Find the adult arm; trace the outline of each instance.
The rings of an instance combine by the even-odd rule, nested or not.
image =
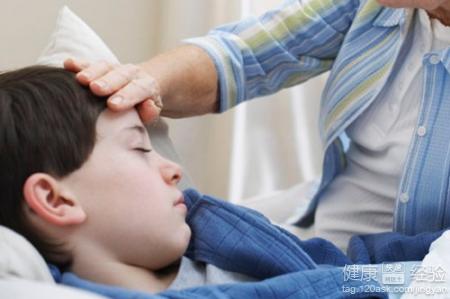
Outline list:
[[[199,115],[215,112],[218,110],[218,103],[217,98],[218,84],[217,73],[213,62],[209,55],[202,49],[196,46],[190,45],[185,45],[159,55],[141,64],[142,68],[159,83],[164,105],[161,115],[175,118]]]
[[[209,55],[202,49],[193,45],[184,45],[154,57],[139,65],[114,65],[103,61],[92,63],[75,59],[67,59],[64,65],[66,69],[77,72],[77,79],[84,85],[88,85],[95,94],[102,96],[109,96],[108,107],[114,110],[123,110],[140,103],[138,109],[144,122],[150,122],[161,113],[161,115],[175,118],[217,112],[217,92],[218,86],[216,69]],[[162,104],[162,97],[164,101],[164,108],[161,112]]]
[[[249,18],[236,23],[217,28],[204,37],[187,40],[192,46],[184,46],[155,57],[139,66],[155,81],[153,94],[126,95],[128,105],[135,104],[147,98],[155,99],[160,96],[164,105],[162,115],[177,117],[188,116],[226,110],[246,100],[273,93],[283,88],[297,84],[330,69],[359,6],[359,0],[312,0],[306,1],[290,0],[281,6],[257,18]],[[94,92],[105,95],[118,91],[124,93],[120,88],[127,87],[125,79],[116,84],[111,78],[110,71],[103,68],[88,80],[83,81],[90,84]],[[105,80],[105,74],[109,84],[108,92],[95,88],[95,80],[101,78]]]

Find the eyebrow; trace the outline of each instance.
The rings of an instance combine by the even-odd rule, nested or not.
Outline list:
[[[137,130],[140,134],[144,134],[148,132],[147,131],[142,125],[136,125],[128,127],[127,127],[122,130]]]

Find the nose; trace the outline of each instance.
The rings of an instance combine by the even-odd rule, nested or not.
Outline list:
[[[161,157],[162,161],[160,169],[161,171],[162,176],[166,183],[172,185],[177,185],[181,179],[182,177],[182,171],[180,166],[176,163],[172,161],[165,159]]]

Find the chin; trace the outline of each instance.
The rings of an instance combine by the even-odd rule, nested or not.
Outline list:
[[[181,235],[180,239],[181,246],[182,252],[183,255],[184,253],[187,249],[188,248],[192,233],[190,227],[185,223],[182,236]]]
[[[191,232],[190,227],[186,224],[180,232],[176,238],[171,244],[167,246],[165,253],[165,258],[158,260],[161,264],[153,268],[161,269],[171,265],[176,262],[180,260],[184,255],[189,245],[190,238],[191,236]]]
[[[178,235],[174,245],[173,248],[176,256],[182,257],[185,253],[188,248],[190,242],[191,236],[191,231],[190,227],[186,224],[185,225]]]

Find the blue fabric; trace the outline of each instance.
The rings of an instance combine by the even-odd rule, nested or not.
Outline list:
[[[408,236],[393,232],[358,236],[354,236],[350,241],[348,249],[348,255],[354,264],[375,264],[388,262],[419,261],[423,260],[429,249],[432,242],[441,236],[444,231],[438,231],[440,232],[428,233],[422,233],[415,236]]]
[[[369,297],[386,298],[386,294],[366,291],[381,289],[377,281],[345,280],[342,266],[355,263],[364,264],[413,260],[422,260],[432,242],[440,236],[442,232],[421,234],[416,236],[405,236],[398,233],[386,233],[354,237],[349,244],[349,258],[330,242],[317,238],[303,241],[281,228],[271,224],[264,216],[255,211],[201,194],[194,190],[185,190],[184,195],[188,208],[187,221],[192,231],[192,237],[185,256],[193,260],[212,264],[225,270],[241,273],[260,279],[260,282],[229,284],[197,287],[179,291],[167,291],[157,294],[152,294],[86,281],[69,272],[62,273],[54,266],[49,267],[56,282],[94,292],[112,298],[122,299],[135,298],[149,299],[154,298],[259,298],[263,299],[294,298],[364,298]],[[344,290],[352,289],[356,294],[350,294]]]
[[[350,288],[355,290],[354,298],[387,298],[385,293],[366,292],[364,287],[379,288],[379,284],[375,280],[365,281],[345,280],[342,268],[334,266],[342,266],[351,262],[342,252],[329,242],[319,239],[302,241],[283,229],[273,225],[263,216],[257,212],[222,201],[209,196],[204,196],[193,190],[186,190],[184,194],[188,210],[187,221],[192,231],[192,237],[185,255],[194,260],[212,264],[225,270],[239,272],[260,279],[259,282],[204,286],[178,291],[167,291],[157,294],[150,294],[86,281],[69,272],[61,273],[53,266],[51,270],[56,282],[94,292],[112,298],[122,299],[133,298],[257,298],[265,299],[272,298],[344,298],[351,296],[343,290]],[[333,267],[318,265],[326,263]]]

